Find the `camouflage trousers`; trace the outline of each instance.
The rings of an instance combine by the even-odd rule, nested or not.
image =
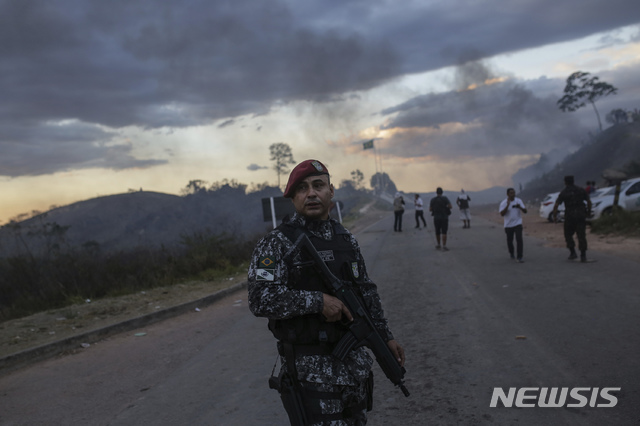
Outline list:
[[[366,415],[372,395],[373,380],[371,375],[369,380],[359,384],[359,386],[347,386],[302,382],[304,400],[310,420],[314,426],[364,426],[367,421]]]

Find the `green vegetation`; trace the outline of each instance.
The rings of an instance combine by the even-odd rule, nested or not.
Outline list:
[[[46,222],[40,231],[48,239],[44,251],[34,255],[26,245],[23,253],[0,259],[0,321],[23,317],[39,312],[66,307],[84,301],[125,295],[156,287],[171,286],[189,281],[209,281],[247,271],[249,259],[257,241],[262,236],[256,236],[242,240],[227,234],[214,235],[209,230],[182,236],[181,247],[173,249],[141,247],[135,250],[101,254],[99,243],[89,242],[79,248],[68,247],[64,239],[65,228]],[[359,216],[347,215],[345,222],[353,223]],[[358,199],[358,206],[364,206],[368,198]]]
[[[591,232],[598,234],[617,234],[631,236],[640,236],[640,212],[631,212],[620,209],[609,215],[604,215],[597,220],[591,223]]]
[[[182,237],[182,247],[170,250],[165,248],[154,249],[142,248],[126,252],[102,254],[96,245],[86,245],[81,248],[70,248],[58,243],[46,251],[44,255],[36,256],[28,252],[0,259],[0,320],[17,318],[38,312],[68,306],[87,299],[95,300],[100,298],[128,294],[155,287],[172,285],[191,280],[206,280],[234,274],[241,270],[246,271],[249,259],[258,237],[241,240],[226,234],[215,235],[204,232]]]

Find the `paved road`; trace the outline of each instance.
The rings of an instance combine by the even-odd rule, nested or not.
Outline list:
[[[370,416],[370,425],[634,425],[640,423],[640,314],[639,263],[595,253],[598,263],[580,264],[566,262],[566,250],[545,248],[537,240],[525,238],[525,264],[509,262],[502,228],[477,218],[469,231],[452,222],[449,252],[436,251],[432,232],[407,228],[401,233],[393,233],[391,216],[358,234],[370,273],[378,285],[394,333],[407,350],[407,385],[412,395],[406,399],[378,370],[374,411]],[[0,378],[0,425],[282,425],[287,423],[275,391],[267,389],[267,379],[277,355],[265,321],[251,316],[242,291],[202,310],[109,339],[77,353],[44,362]],[[547,387],[620,387],[614,408],[489,408],[492,393],[494,388]],[[595,403],[608,403],[600,397]]]

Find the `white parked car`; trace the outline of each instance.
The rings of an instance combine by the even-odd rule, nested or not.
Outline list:
[[[558,196],[560,192],[551,193],[546,196],[541,203],[539,213],[541,217],[546,219],[550,222],[553,222],[553,208]],[[612,187],[602,188],[598,189],[593,193],[591,194],[592,204],[594,199],[609,191]],[[562,202],[558,207],[558,221],[564,221],[564,205]]]
[[[621,183],[618,206],[623,209],[632,211],[636,211],[640,210],[640,178],[635,178],[624,181]],[[604,215],[611,214],[613,207],[615,192],[615,186],[606,188],[603,192],[591,197],[592,205],[592,215],[589,219],[597,219]]]
[[[541,203],[539,211],[540,217],[546,219],[550,222],[554,222],[553,214],[553,210],[555,202],[560,192],[554,192],[556,193],[551,193],[545,196]],[[560,204],[558,207],[558,220],[561,221],[564,219],[564,204]]]

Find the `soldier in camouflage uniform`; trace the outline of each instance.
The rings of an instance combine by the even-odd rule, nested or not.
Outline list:
[[[269,318],[269,327],[278,341],[278,349],[282,359],[281,375],[289,371],[297,379],[307,419],[310,424],[327,425],[365,425],[367,412],[371,407],[372,379],[371,367],[373,361],[364,347],[353,349],[343,362],[331,355],[332,348],[346,330],[346,324],[354,318],[341,301],[313,283],[314,277],[294,265],[302,260],[292,241],[297,233],[305,233],[336,276],[346,279],[349,274],[358,288],[380,333],[385,336],[389,347],[400,364],[404,365],[404,349],[394,340],[384,316],[376,285],[369,279],[359,246],[353,235],[328,215],[334,191],[327,168],[317,160],[308,160],[298,164],[291,173],[284,196],[292,199],[296,212],[293,216],[267,235],[257,244],[252,257],[248,277],[249,306],[254,315]],[[293,418],[283,396],[283,402],[293,424]]]
[[[565,189],[561,191],[555,203],[553,211],[554,218],[557,218],[558,206],[563,202],[565,206],[564,231],[564,235],[567,247],[570,251],[569,260],[577,259],[577,254],[575,250],[575,242],[573,238],[574,232],[577,236],[578,240],[578,247],[580,251],[580,262],[587,262],[586,251],[587,251],[586,228],[586,219],[591,209],[591,201],[589,196],[585,189],[575,185],[573,176],[565,176],[564,180],[565,184]]]

